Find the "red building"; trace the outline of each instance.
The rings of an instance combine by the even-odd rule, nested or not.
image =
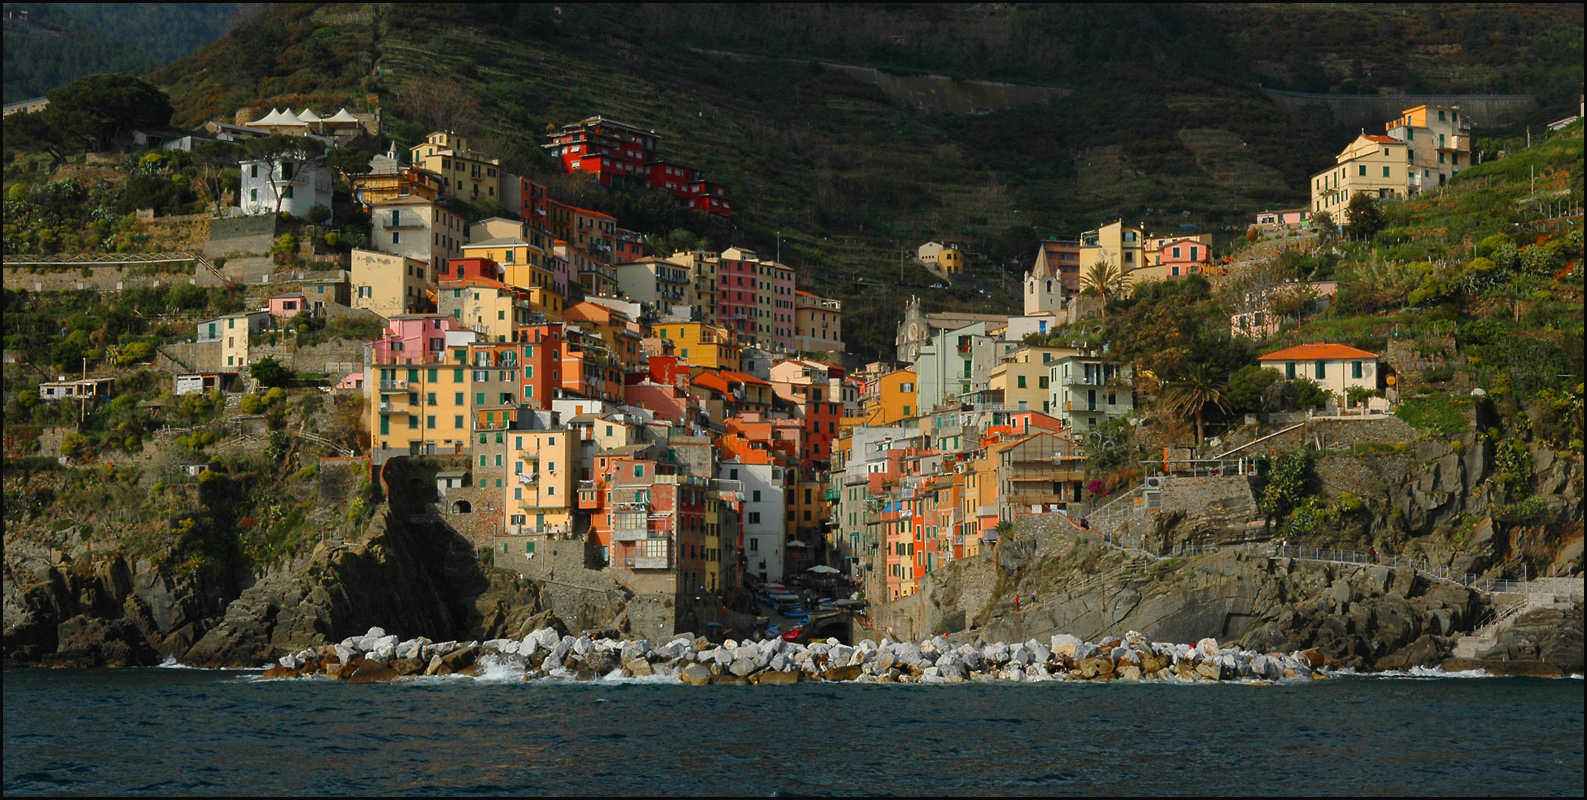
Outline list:
[[[734,248],[723,252],[719,260],[717,273],[719,281],[718,304],[718,317],[721,325],[735,332],[744,340],[758,340],[759,293],[761,264],[754,254]]]
[[[502,281],[504,273],[499,264],[491,259],[479,258],[463,258],[448,260],[438,271],[442,279],[460,280],[469,279],[482,279],[494,281]]]
[[[596,116],[565,126],[550,135],[550,141],[542,146],[554,157],[560,160],[569,174],[585,174],[607,186],[635,188],[640,187],[664,190],[672,194],[681,204],[694,209],[723,216],[731,216],[731,206],[725,185],[706,181],[701,170],[658,159],[657,153],[660,137],[654,132]]]

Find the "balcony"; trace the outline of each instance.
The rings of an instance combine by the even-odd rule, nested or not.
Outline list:
[[[612,528],[612,541],[629,542],[642,541],[649,538],[649,532],[646,528],[618,527]]]
[[[1100,387],[1107,386],[1128,387],[1133,384],[1129,379],[1119,373],[1115,372],[1109,374],[1104,378],[1094,374],[1087,376],[1083,374],[1059,379],[1063,385]]]
[[[564,536],[571,533],[571,526],[567,525],[509,525],[505,526],[506,535],[531,535]]]
[[[674,565],[674,561],[671,555],[665,556],[637,556],[625,560],[625,565],[634,570],[647,569],[671,569]]]
[[[379,391],[382,393],[407,393],[410,381],[404,380],[383,380],[379,382]]]

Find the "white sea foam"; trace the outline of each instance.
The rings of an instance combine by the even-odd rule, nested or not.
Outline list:
[[[1491,678],[1496,676],[1481,669],[1447,671],[1439,667],[1431,667],[1415,666],[1406,671],[1392,670],[1369,672],[1359,672],[1353,668],[1333,669],[1323,669],[1324,673],[1334,677],[1350,677],[1384,679],[1422,679],[1471,678]]]

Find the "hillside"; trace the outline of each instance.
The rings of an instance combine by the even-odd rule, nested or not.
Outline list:
[[[221,36],[233,23],[263,9],[232,3],[149,4],[141,3],[7,3],[4,39],[4,100],[8,103],[39,96],[88,74],[125,72],[139,74],[186,55]]]
[[[1257,209],[1305,202],[1305,181],[1355,132],[1337,129],[1325,113],[1292,115],[1269,104],[1252,83],[1337,91],[1418,90],[1534,92],[1563,109],[1562,85],[1581,84],[1580,7],[1487,7],[1491,25],[1479,29],[1465,12],[1412,21],[1399,11],[1365,7],[1290,15],[1265,7],[849,7],[499,6],[285,5],[152,77],[171,93],[180,124],[230,116],[240,105],[379,104],[394,138],[411,143],[426,132],[412,88],[439,84],[457,92],[468,118],[457,122],[520,171],[550,179],[556,172],[538,148],[545,127],[597,114],[656,129],[666,155],[696,165],[730,186],[740,213],[730,229],[698,230],[718,246],[745,243],[769,251],[781,230],[784,259],[843,299],[885,310],[876,336],[862,337],[861,350],[879,353],[909,287],[868,288],[852,281],[862,276],[923,286],[935,280],[919,270],[900,273],[899,251],[932,236],[964,239],[973,249],[968,287],[930,295],[929,305],[1010,307],[1002,270],[1029,264],[1037,232],[1073,234],[1120,216],[1159,227],[1193,224],[1224,234],[1241,232]],[[584,192],[577,198],[644,228],[631,199]],[[950,113],[937,107],[972,89],[988,104],[983,114]],[[1248,33],[1254,14],[1283,32],[1282,48]],[[1049,87],[1044,104],[1011,105],[1033,95],[1018,87]],[[1265,75],[1244,67],[1246,54],[1272,64]],[[946,76],[926,88],[925,73]]]

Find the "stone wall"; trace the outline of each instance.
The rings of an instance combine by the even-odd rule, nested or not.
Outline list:
[[[1262,93],[1276,105],[1289,111],[1298,111],[1308,106],[1320,104],[1329,108],[1336,126],[1377,128],[1390,120],[1396,119],[1407,109],[1420,105],[1459,106],[1475,128],[1505,127],[1521,121],[1536,108],[1536,98],[1531,95],[1470,95],[1448,94],[1404,95],[1350,95],[1316,94],[1261,88]]]
[[[272,214],[252,216],[237,216],[213,219],[210,224],[209,236],[203,250],[210,257],[268,253],[273,245],[277,229],[277,220]]]
[[[363,367],[364,342],[348,339],[334,339],[306,348],[296,348],[287,343],[280,343],[273,345],[255,345],[250,348],[250,356],[255,361],[266,356],[272,356],[294,372],[327,373],[329,380],[333,383],[350,373],[361,371]]]
[[[181,283],[190,283],[203,286],[221,285],[222,281],[207,270],[199,269],[190,275],[173,273],[129,275],[127,265],[102,264],[93,266],[34,272],[12,267],[5,268],[5,288],[38,292],[79,290],[90,289],[103,292],[120,291],[131,288],[169,286]]]

